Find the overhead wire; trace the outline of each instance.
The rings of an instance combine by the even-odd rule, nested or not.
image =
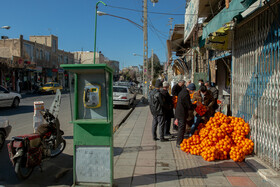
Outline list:
[[[169,15],[179,16],[186,15],[190,15],[188,16],[194,15],[192,16],[198,15],[198,13],[194,14],[184,14],[186,13],[182,14],[167,13],[161,12],[152,12],[148,11],[149,14],[154,14]],[[121,9],[137,12],[143,12],[143,10],[132,9],[124,7],[121,7],[109,5],[107,4],[108,7],[119,9]],[[242,11],[245,9],[231,9],[233,10],[228,10],[224,12],[220,12],[218,13],[223,13],[228,14],[229,12]],[[258,5],[254,6],[251,6],[251,8],[256,8],[260,6]],[[212,11],[211,13],[208,14],[211,15],[212,15]]]
[[[168,58],[166,45],[164,44],[160,37],[155,29],[155,28],[149,16],[148,15],[149,22],[148,22],[151,26],[150,27],[152,32],[154,32],[160,41],[165,50],[165,54],[167,58]]]

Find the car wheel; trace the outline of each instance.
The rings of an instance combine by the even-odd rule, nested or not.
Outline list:
[[[1,150],[5,142],[5,135],[3,131],[0,131],[0,150]]]
[[[12,107],[17,108],[19,106],[20,100],[17,96],[16,98],[14,98],[13,102]]]
[[[52,89],[51,94],[55,94],[55,93]]]

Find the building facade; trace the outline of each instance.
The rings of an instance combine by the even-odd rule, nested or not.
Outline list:
[[[0,49],[1,65],[0,84],[1,84],[14,91],[31,91],[35,89],[35,87],[50,81],[56,81],[60,83],[63,87],[68,87],[68,74],[61,67],[60,69],[60,64],[70,64],[74,63],[74,56],[72,53],[61,50],[58,49],[58,37],[53,35],[47,36],[30,36],[29,40],[25,40],[22,35],[17,39],[4,39],[0,40]],[[6,61],[2,59],[6,59]]]

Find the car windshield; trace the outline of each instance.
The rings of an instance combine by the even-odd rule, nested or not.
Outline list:
[[[0,92],[7,92],[8,90],[1,86],[0,87]]]
[[[52,84],[45,84],[44,87],[52,87],[54,85]]]
[[[113,92],[127,93],[127,88],[119,87],[113,87]]]

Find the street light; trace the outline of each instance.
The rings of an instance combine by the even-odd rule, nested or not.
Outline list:
[[[138,55],[140,54],[133,53],[133,56],[139,56],[143,57],[143,55]]]
[[[94,48],[94,65],[95,63],[96,49],[96,40],[97,26],[97,14],[98,4],[101,3],[105,6],[106,6],[108,5],[101,1],[98,1],[96,4],[95,15],[95,33]]]
[[[1,29],[7,29],[7,30],[11,28],[10,26],[2,26]]]
[[[97,11],[97,14],[100,16],[106,15],[118,18],[126,20],[135,25],[141,30],[143,30],[143,27],[135,22],[127,18],[122,17],[114,15],[99,11]]]

